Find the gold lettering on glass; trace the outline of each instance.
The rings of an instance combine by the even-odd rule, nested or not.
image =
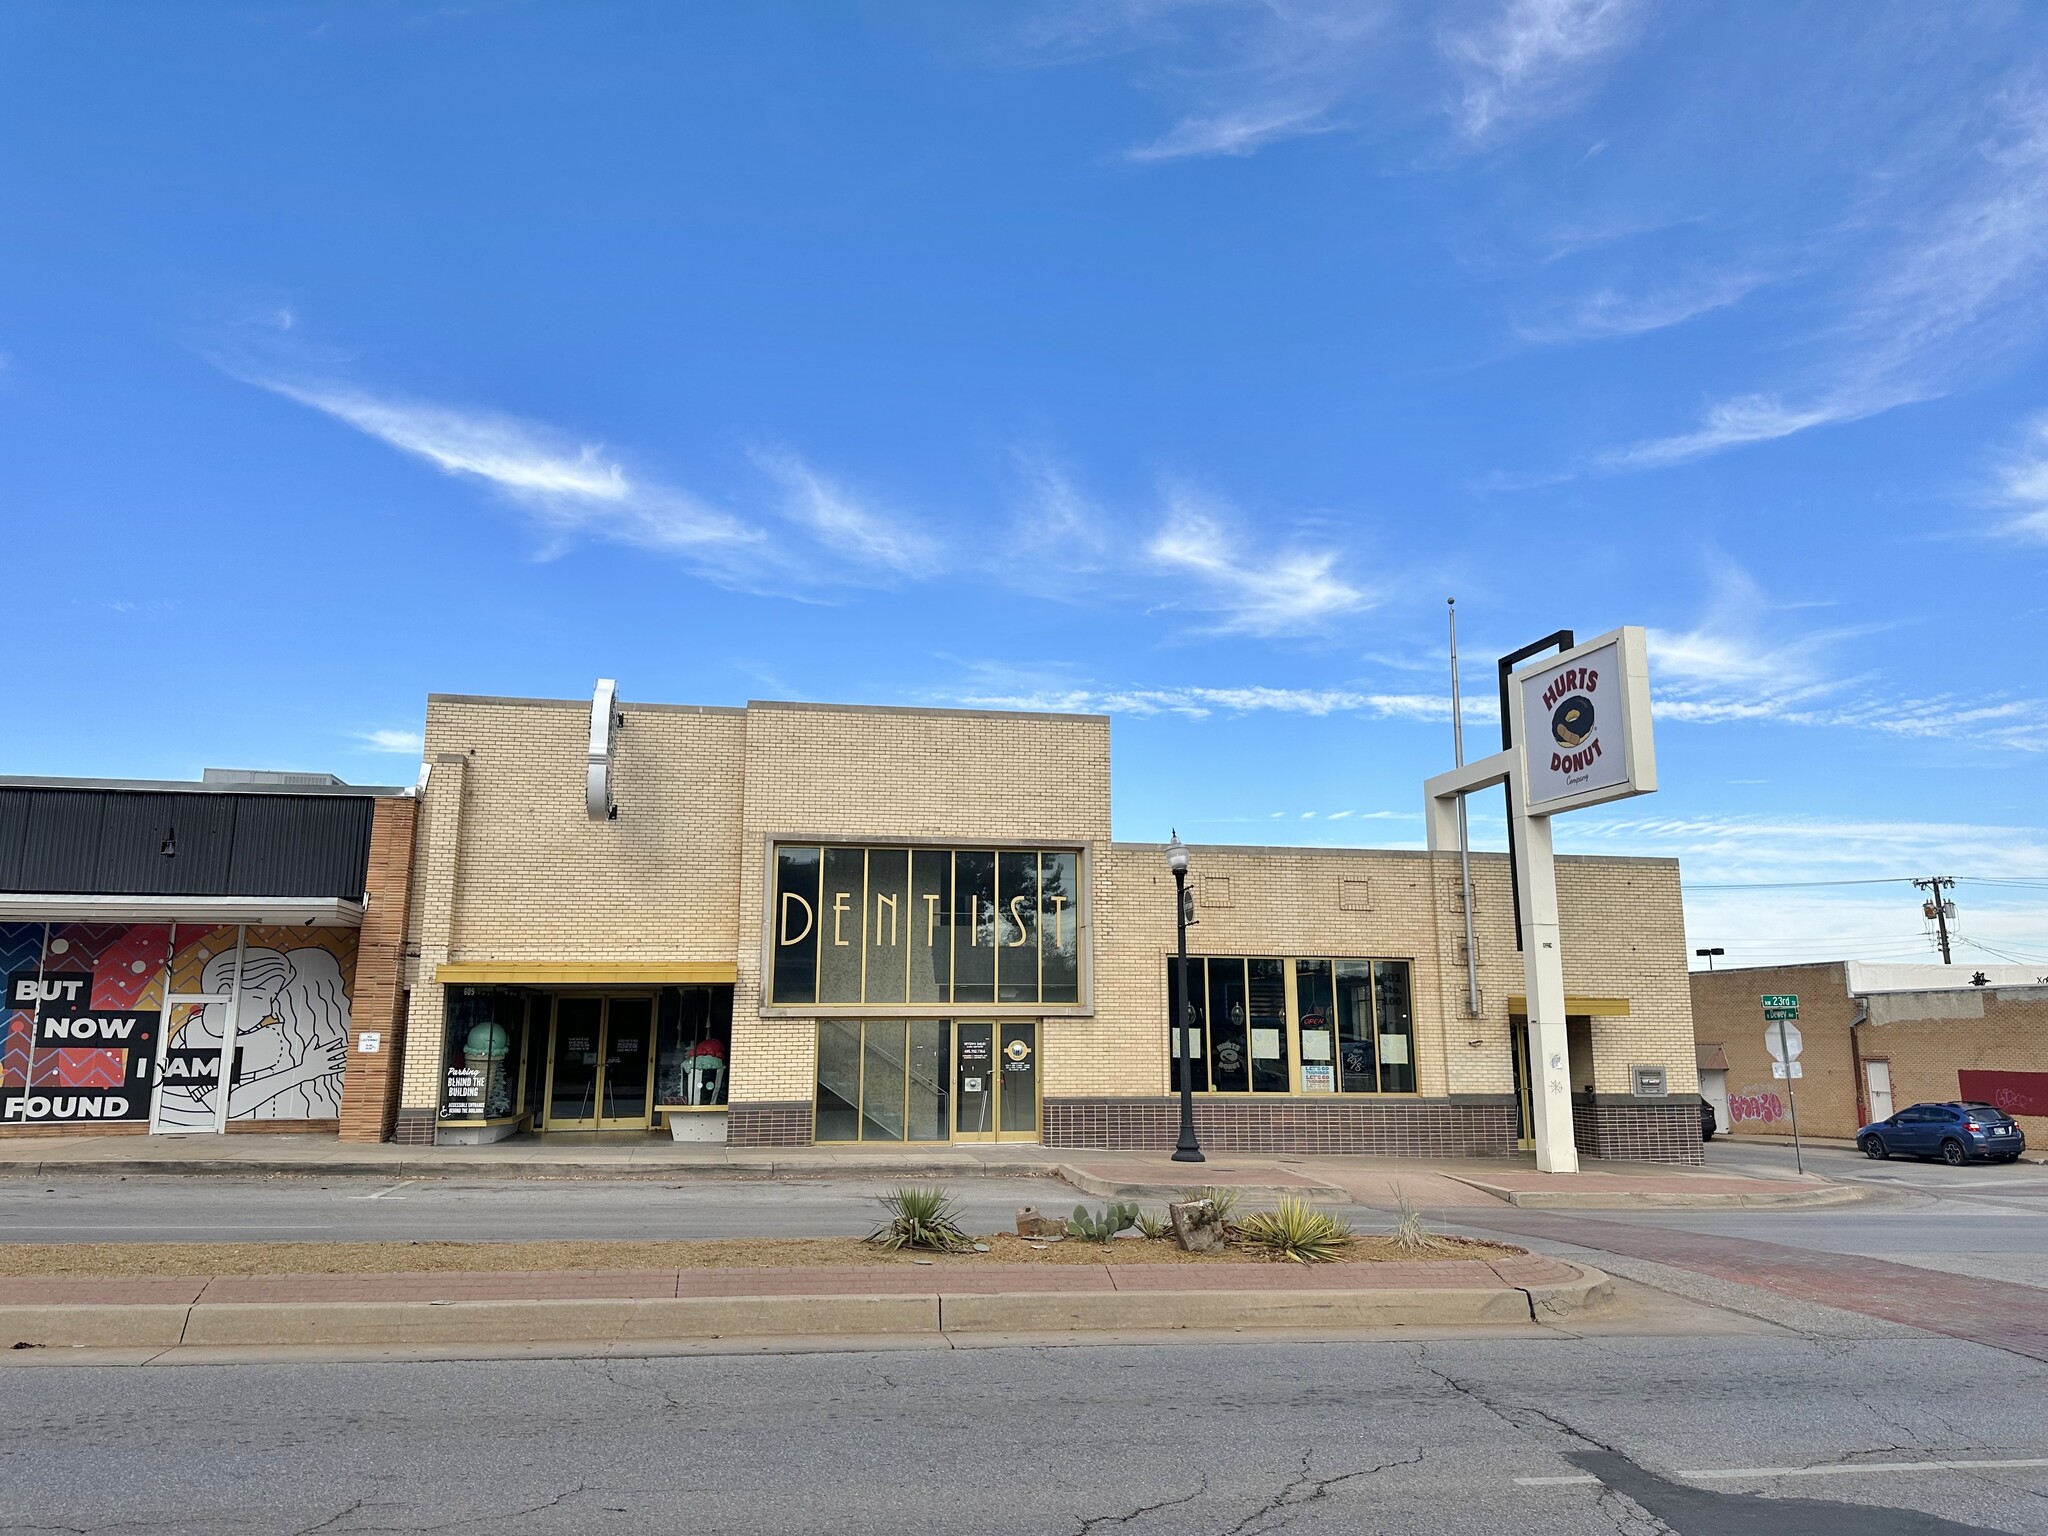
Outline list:
[[[936,893],[927,893],[922,898],[927,908],[927,946],[935,946],[937,911],[940,898]]]
[[[1024,898],[1021,894],[1013,896],[1009,905],[1011,917],[1017,928],[1017,937],[1006,947],[1023,947],[1028,941],[1029,936],[1026,917],[1022,909]]]
[[[979,915],[978,895],[970,894],[970,923],[968,927],[970,947],[978,947]]]
[[[779,942],[783,945],[793,945],[801,942],[811,934],[814,918],[814,912],[809,902],[797,892],[783,892],[782,897],[782,935]],[[792,936],[790,932],[790,902],[796,903],[803,911],[803,929]]]
[[[833,942],[836,947],[847,947],[848,941],[843,936],[843,917],[848,914],[851,893],[847,891],[838,891],[833,894],[832,911],[834,918],[834,937]]]
[[[898,942],[897,899],[895,895],[878,893],[875,897],[875,944],[892,948]],[[883,913],[885,906],[888,912],[888,937],[886,941],[881,938]]]
[[[1066,900],[1064,896],[1054,894],[1047,898],[1052,907],[1055,920],[1054,945],[1059,947],[1064,945],[1063,919]]]

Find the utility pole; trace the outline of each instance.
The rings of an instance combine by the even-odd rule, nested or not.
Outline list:
[[[1935,876],[1928,879],[1916,879],[1911,882],[1916,889],[1927,890],[1932,898],[1923,909],[1937,921],[1939,944],[1944,966],[1952,963],[1951,944],[1947,921],[1952,905],[1942,894],[1944,888],[1953,888],[1955,882],[1952,877]]]

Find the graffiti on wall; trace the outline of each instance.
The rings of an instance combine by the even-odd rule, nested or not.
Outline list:
[[[1965,1069],[1958,1073],[1960,1097],[1967,1101],[1991,1104],[2009,1115],[2048,1116],[2048,1073],[2038,1072]]]
[[[221,1124],[220,1095],[225,1082],[227,1120],[240,1122],[332,1120],[340,1111],[357,935],[348,929],[167,925],[0,924],[0,965],[9,982],[4,1025],[0,1025],[0,1123],[82,1123],[150,1119],[153,1103],[163,1130],[210,1130]],[[169,993],[235,1000],[165,1007]]]
[[[1786,1118],[1785,1104],[1778,1093],[1763,1089],[1756,1089],[1747,1092],[1730,1095],[1728,1102],[1730,1121],[1735,1122],[1746,1121],[1772,1123]]]

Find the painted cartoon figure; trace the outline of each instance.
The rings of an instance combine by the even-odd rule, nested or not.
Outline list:
[[[241,1068],[229,1092],[228,1119],[322,1120],[338,1117],[346,1056],[350,1010],[337,957],[325,948],[309,947],[287,951],[252,946],[244,951],[241,990],[234,1042]],[[216,1123],[215,1083],[166,1083],[158,1087],[159,1119],[167,1127],[210,1130]],[[172,1044],[183,1051],[217,1048],[223,1039],[223,1009],[211,1006],[193,1012]],[[207,961],[202,986],[209,993],[228,993],[234,982],[235,952],[229,949]]]

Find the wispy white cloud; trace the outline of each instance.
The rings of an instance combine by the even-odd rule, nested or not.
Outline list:
[[[1644,7],[1635,0],[1506,0],[1483,26],[1445,34],[1440,44],[1462,77],[1456,113],[1461,132],[1471,141],[1486,141],[1511,124],[1554,113],[1578,99],[1594,82],[1596,68],[1632,42],[1640,27]]]
[[[1295,714],[1319,718],[1339,714],[1359,714],[1374,718],[1447,723],[1450,718],[1450,697],[1425,694],[1260,686],[1214,687],[1115,688],[1049,685],[1018,691],[969,691],[949,697],[968,707],[1149,716],[1176,715],[1191,719],[1259,713]],[[1467,720],[1493,720],[1498,714],[1490,701],[1474,699],[1466,705]]]
[[[1011,563],[1011,577],[1023,586],[1073,592],[1077,579],[1100,575],[1116,564],[1120,519],[1086,493],[1063,464],[1048,453],[1035,449],[1018,451],[1012,456],[1021,483],[1008,544],[1027,557]]]
[[[2020,449],[2008,455],[1999,472],[1996,499],[2010,514],[2001,531],[2016,538],[2048,545],[2048,414],[2042,414],[2027,424]]]
[[[423,749],[423,735],[417,730],[391,728],[381,728],[353,733],[355,740],[366,750],[382,753],[418,755]]]
[[[1157,139],[1126,151],[1128,160],[1142,162],[1215,155],[1244,156],[1281,140],[1333,131],[1339,125],[1328,116],[1337,93],[1313,92],[1303,95],[1185,116]]]
[[[1652,469],[1689,461],[1727,449],[1781,439],[1818,427],[1849,422],[1945,394],[2037,334],[2048,312],[2048,93],[2009,94],[1994,103],[1995,125],[1958,169],[1948,165],[1939,191],[1895,214],[1901,234],[1849,288],[1838,317],[1805,349],[1820,357],[1802,385],[1781,391],[1743,393],[1708,405],[1698,427],[1613,450],[1596,458],[1598,467],[1622,470]]]
[[[1669,328],[1738,303],[1766,281],[1758,273],[1740,272],[1711,275],[1692,282],[1631,295],[1606,286],[1573,300],[1553,315],[1516,324],[1516,334],[1524,341],[1541,344],[1568,343],[1634,336]]]
[[[761,531],[687,493],[636,478],[602,444],[573,441],[547,427],[498,412],[450,406],[279,377],[243,375],[249,382],[324,413],[388,445],[429,462],[444,473],[481,482],[510,498],[556,535],[588,534],[671,553],[707,555],[761,542]]]
[[[1702,617],[1688,630],[1651,628],[1649,635],[1654,707],[1658,720],[1696,724],[1767,724],[1876,732],[1900,738],[1948,739],[2026,751],[2048,751],[2048,701],[1996,695],[1911,696],[1871,686],[1868,679],[1839,675],[1833,660],[1846,643],[1865,631],[1854,628],[1805,630],[1788,623],[1790,605],[1773,602],[1747,572],[1725,561],[1714,567],[1711,596]]]
[[[1166,519],[1146,548],[1156,565],[1193,581],[1195,588],[1184,601],[1218,615],[1218,630],[1266,636],[1298,634],[1323,628],[1333,619],[1369,606],[1370,596],[1339,573],[1339,551],[1298,546],[1269,552],[1237,531],[1228,509],[1184,486],[1168,486]]]
[[[1596,461],[1600,467],[1621,470],[1658,468],[1686,462],[1728,449],[1781,439],[1816,427],[1856,421],[1930,396],[1927,388],[1901,381],[1889,387],[1860,386],[1842,389],[1803,405],[1789,405],[1779,396],[1758,394],[1735,397],[1710,405],[1700,426],[1689,431],[1603,453]]]
[[[1163,133],[1124,152],[1132,162],[1152,162],[1206,156],[1243,156],[1287,140],[1334,131],[1344,125],[1343,107],[1364,82],[1391,6],[1376,0],[1084,0],[1039,10],[1023,28],[1024,42],[1035,57],[1068,61],[1114,53],[1136,57],[1140,84],[1172,105],[1176,118]]]
[[[752,456],[759,467],[785,489],[785,514],[808,529],[823,547],[840,558],[901,575],[936,575],[940,569],[940,548],[936,541],[902,518],[859,499],[790,452],[758,450]]]

